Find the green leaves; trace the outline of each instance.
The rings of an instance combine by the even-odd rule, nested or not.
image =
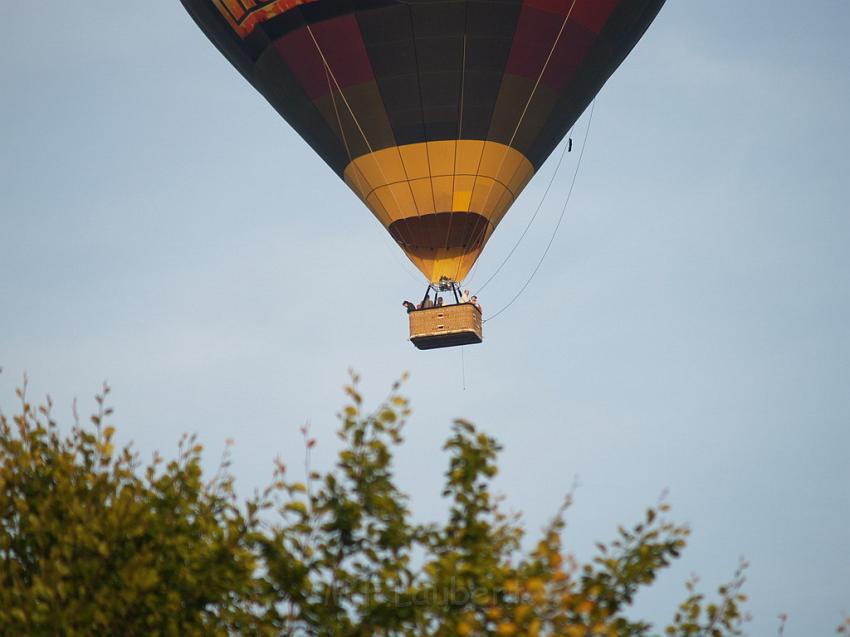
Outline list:
[[[255,622],[232,600],[251,599],[256,561],[247,541],[251,531],[232,504],[232,491],[224,484],[208,489],[201,484],[200,446],[184,445],[179,458],[160,471],[154,465],[140,472],[138,460],[129,448],[116,453],[112,444],[116,429],[103,423],[112,411],[104,406],[108,388],[98,399],[95,434],[76,426],[64,438],[55,425],[25,403],[12,428],[5,417],[0,417],[0,578],[0,631],[4,634],[225,634],[228,626]]]
[[[679,607],[671,624],[666,628],[665,633],[670,636],[685,637],[693,635],[717,637],[742,634],[741,626],[749,618],[740,608],[747,598],[741,591],[745,582],[745,572],[749,565],[742,558],[731,582],[718,587],[718,602],[706,602],[704,595],[696,592],[698,578],[693,577],[685,584],[690,595]]]
[[[560,544],[571,495],[529,552],[520,550],[523,532],[516,515],[505,514],[492,490],[500,444],[467,421],[457,420],[445,445],[448,463],[442,494],[447,498],[448,516],[443,524],[416,524],[394,478],[392,462],[410,410],[396,383],[389,398],[368,414],[354,376],[345,390],[351,401],[340,413],[342,446],[334,468],[323,472],[310,467],[315,440],[303,426],[306,482],[288,481],[284,464],[277,460],[272,484],[246,503],[236,501],[227,450],[214,477],[205,481],[201,465],[202,445],[191,435],[180,439],[176,457],[167,462],[158,456],[143,467],[130,447],[117,449],[105,385],[89,428],[76,424],[63,436],[50,416],[50,403],[35,410],[20,390],[21,410],[10,422],[0,415],[0,634],[55,635],[272,635],[345,637],[568,636],[642,636],[651,634],[649,624],[625,616],[637,592],[680,555],[690,531],[665,519],[669,506],[659,502],[632,528],[621,527],[613,542],[597,544],[598,558],[581,565]],[[739,635],[744,564],[729,584],[719,590],[716,601],[707,601],[693,582],[666,635]]]

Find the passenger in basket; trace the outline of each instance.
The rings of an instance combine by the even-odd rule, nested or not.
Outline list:
[[[462,292],[460,302],[463,303],[469,303],[470,301],[470,291],[467,289]]]
[[[478,301],[476,296],[471,296],[470,301],[479,311],[483,313],[481,306]]]
[[[436,305],[437,307],[441,307],[443,304],[443,298],[438,296]]]
[[[412,302],[408,301],[404,301],[403,306],[406,310],[408,314],[409,314],[417,309],[415,305]]]

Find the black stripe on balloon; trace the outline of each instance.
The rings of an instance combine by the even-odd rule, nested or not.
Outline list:
[[[416,54],[411,24],[407,7],[401,3],[380,10],[360,11],[356,15],[386,113],[395,137],[396,145],[408,144],[424,140],[423,120],[420,106]]]
[[[485,2],[470,2],[467,31],[467,51],[462,130],[464,139],[486,140],[488,136],[491,120],[511,49],[522,3],[518,1],[514,3],[492,4]]]
[[[254,75],[254,85],[292,127],[334,171],[341,175],[349,162],[349,158],[342,139],[322,115],[315,104],[306,94],[294,77],[283,59],[274,50],[270,50],[256,63]]]

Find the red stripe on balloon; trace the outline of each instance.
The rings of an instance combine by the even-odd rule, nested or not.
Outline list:
[[[572,0],[525,0],[518,22],[512,48],[505,72],[536,81],[545,65],[546,69],[541,79],[543,85],[559,90],[568,83],[620,0],[577,0],[571,14]],[[552,50],[567,14],[568,19],[556,47]]]
[[[582,26],[568,22],[560,40],[551,57],[541,80],[541,84],[561,91],[573,77],[591,47],[598,40],[598,35],[587,30]]]
[[[275,43],[275,47],[286,62],[299,83],[310,98],[314,100],[328,95],[330,91],[329,80],[319,49],[324,57],[332,74],[330,84],[336,91],[336,84],[342,89],[367,83],[374,81],[374,75],[356,18],[351,14],[311,25],[313,38],[305,27],[286,35]]]
[[[613,11],[622,0],[576,0],[574,7],[572,0],[526,0],[523,5],[563,17],[569,14],[570,20],[578,23],[595,33],[599,33],[602,29]]]
[[[591,31],[597,34],[601,32],[616,7],[620,4],[621,0],[579,0],[576,5],[570,18]]]

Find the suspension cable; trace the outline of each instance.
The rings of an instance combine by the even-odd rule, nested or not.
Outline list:
[[[567,196],[563,205],[561,213],[546,247],[536,266],[527,280],[513,298],[503,307],[483,322],[489,322],[504,312],[524,293],[539,270],[548,254],[563,220],[571,198],[584,154],[592,122],[595,106],[595,99],[592,103],[587,126],[581,150]]]
[[[572,0],[568,10],[563,20],[559,30],[544,62],[523,108],[513,132],[507,144],[507,148],[511,149],[521,127],[543,77],[562,38],[566,26],[574,11],[577,0]],[[483,145],[478,167],[473,184],[473,193],[476,187],[480,174],[481,163],[489,136]],[[501,160],[495,174],[500,174],[508,155],[506,150],[502,155]],[[477,234],[480,220],[476,219],[473,225],[473,231],[470,236],[474,239]],[[511,192],[514,202],[516,197],[515,193]],[[459,262],[463,263],[464,257]],[[486,225],[484,231],[486,232]]]
[[[499,273],[512,256],[525,237],[542,208],[544,203],[559,172],[568,148],[568,143],[565,142],[555,169],[533,214],[527,223],[522,233],[506,256],[490,277],[476,290],[479,295],[487,286]]]
[[[340,85],[309,23],[307,23],[306,29],[320,57],[326,73],[333,82],[343,102],[351,116],[353,121],[357,128],[385,183],[391,186],[388,189],[391,196],[396,203],[397,209],[401,207],[380,162],[374,155],[374,149]],[[410,190],[410,194],[416,208],[417,217],[421,216],[411,187],[409,181],[406,182]],[[406,169],[400,151],[397,146],[396,148],[399,155],[399,159],[406,174]],[[334,107],[336,110],[336,104],[334,98]],[[331,96],[333,100],[333,93],[331,90]],[[351,154],[349,150],[349,156],[351,159]],[[342,128],[340,129],[343,136]]]

